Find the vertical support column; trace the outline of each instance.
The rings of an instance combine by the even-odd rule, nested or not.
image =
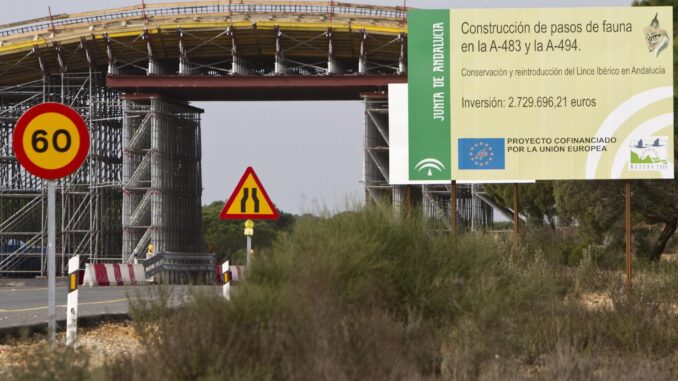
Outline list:
[[[333,32],[331,27],[327,30],[326,34],[328,41],[328,47],[327,70],[327,75],[338,74],[342,74],[343,71],[340,66],[336,59],[334,52]]]
[[[457,184],[455,180],[452,180],[451,184],[450,201],[450,225],[451,229],[450,230],[452,239],[456,239],[457,231]]]
[[[366,42],[366,37],[367,39],[366,33],[364,29],[362,29],[361,32],[361,36],[360,53],[358,65],[358,74],[362,75],[367,74],[367,65]]]
[[[405,48],[406,50],[406,43],[405,34],[401,33],[399,37],[400,43],[400,52],[398,70],[398,74],[402,75],[407,73],[406,53]]]
[[[164,217],[163,196],[164,191],[165,171],[168,163],[165,162],[164,157],[165,145],[163,144],[166,138],[167,130],[173,126],[163,125],[162,120],[163,116],[160,109],[161,103],[157,98],[152,98],[149,112],[151,116],[150,122],[151,134],[150,157],[151,173],[150,193],[151,223],[151,243],[157,253],[166,252],[166,229]]]
[[[153,245],[155,252],[193,253],[202,251],[201,214],[200,120],[199,116],[202,111],[185,103],[156,96],[131,96],[126,100],[124,137],[125,147],[123,183],[123,234],[124,238],[123,259],[144,253],[149,243]]]
[[[282,40],[283,36],[282,32],[279,27],[276,26],[275,30],[276,36],[276,47],[274,67],[274,73],[277,75],[282,75],[287,74],[287,67],[284,54],[283,44]]]
[[[123,234],[122,253],[122,262],[127,263],[134,250],[134,245],[132,235],[130,231],[130,219],[132,212],[133,205],[129,192],[126,188],[130,183],[132,172],[132,162],[131,153],[126,150],[129,146],[130,140],[133,134],[132,117],[128,111],[131,106],[128,100],[123,100],[123,106],[125,113],[123,120],[122,138],[123,156],[122,176],[123,190],[122,215]]]
[[[513,218],[514,228],[514,235],[516,239],[520,237],[520,219],[519,196],[519,189],[517,183],[513,183],[513,204],[514,214]]]
[[[106,44],[106,51],[108,62],[108,66],[107,73],[110,75],[115,75],[119,73],[116,60],[114,55],[110,38],[107,33],[104,33],[103,37]]]
[[[142,36],[142,39],[146,41],[147,54],[148,58],[148,64],[147,75],[157,75],[162,74],[162,69],[157,60],[154,54],[153,48],[151,42],[151,35],[146,30]]]
[[[179,40],[179,49],[180,53],[179,58],[179,75],[187,75],[192,74],[191,66],[189,60],[188,55],[183,39],[184,34],[181,29],[177,29],[177,32]]]
[[[248,74],[248,70],[245,61],[240,56],[237,45],[238,46],[236,38],[235,31],[230,26],[227,31],[227,34],[230,35],[232,44],[231,51],[232,60],[231,75],[244,75]]]
[[[383,93],[364,96],[365,113],[364,136],[364,161],[363,182],[365,187],[366,203],[373,202],[377,204],[401,199],[400,194],[389,185],[388,160],[388,99]]]

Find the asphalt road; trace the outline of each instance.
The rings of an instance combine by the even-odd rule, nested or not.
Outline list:
[[[45,279],[0,281],[0,328],[24,326],[38,324],[47,322],[47,283]],[[79,288],[79,317],[90,316],[127,313],[129,308],[128,303],[130,299],[146,298],[157,298],[157,286],[136,286],[83,287]],[[221,287],[213,286],[191,286],[171,286],[170,290],[171,294],[171,304],[179,304],[186,300],[190,297],[190,290],[197,288],[217,293]],[[56,291],[56,320],[62,320],[66,318],[67,289],[62,281],[58,281]]]

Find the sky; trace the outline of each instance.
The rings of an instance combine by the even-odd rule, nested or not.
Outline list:
[[[219,201],[225,202],[247,167],[254,168],[272,200],[280,210],[294,214],[338,212],[362,202],[363,140],[364,108],[360,101],[326,102],[309,102],[196,102],[192,104],[205,110],[202,120],[202,134],[203,204]],[[50,5],[53,14],[81,12],[139,4],[141,0],[21,0],[22,6],[5,7],[0,14],[0,24],[46,16]],[[421,8],[546,7],[609,6],[628,6],[632,0],[408,0],[406,6]],[[353,3],[380,5],[403,5],[403,0],[344,0]],[[146,0],[146,4],[169,1]]]

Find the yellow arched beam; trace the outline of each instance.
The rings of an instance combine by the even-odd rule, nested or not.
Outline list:
[[[37,58],[25,56],[37,48],[43,58],[53,70],[56,59],[55,47],[59,45],[63,51],[70,51],[69,71],[87,68],[83,52],[82,59],[73,59],[82,40],[94,42],[87,47],[100,65],[106,56],[104,36],[126,43],[138,43],[141,34],[158,35],[167,42],[171,54],[179,55],[176,44],[176,29],[181,29],[207,39],[229,27],[242,32],[246,38],[263,38],[267,46],[274,44],[272,32],[278,28],[293,37],[326,32],[330,27],[336,39],[352,46],[351,50],[337,48],[342,57],[357,58],[357,52],[354,46],[362,31],[372,36],[372,44],[384,43],[407,33],[406,24],[398,17],[370,17],[353,14],[334,13],[330,21],[324,13],[293,14],[289,13],[233,13],[221,12],[214,13],[163,15],[144,18],[139,16],[140,6],[58,16],[58,21],[83,19],[83,22],[66,25],[57,25],[40,31],[0,37],[0,84],[10,84],[36,78]],[[147,5],[147,11],[183,7],[213,7],[217,5],[225,6],[227,1],[191,2]],[[250,0],[246,1],[232,1],[233,6],[239,5],[268,6],[314,5],[327,7],[330,2],[279,2]],[[336,3],[336,9],[342,9],[389,12],[400,11],[399,7],[378,7]],[[102,21],[92,21],[91,17],[111,15],[131,10],[137,13],[129,17]],[[383,49],[374,54],[381,59],[397,61],[398,49]],[[303,46],[294,53],[304,57],[322,56],[320,49],[309,49],[303,52]],[[142,55],[132,56],[137,53],[118,48],[119,53],[127,54],[129,59],[143,59]],[[37,20],[30,20],[24,24],[15,22],[10,28],[26,27]],[[0,34],[4,29],[0,25]],[[44,22],[44,18],[37,21]]]

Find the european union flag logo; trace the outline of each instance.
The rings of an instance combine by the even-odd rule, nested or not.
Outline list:
[[[462,138],[458,140],[458,165],[460,170],[501,170],[505,169],[505,138]]]

